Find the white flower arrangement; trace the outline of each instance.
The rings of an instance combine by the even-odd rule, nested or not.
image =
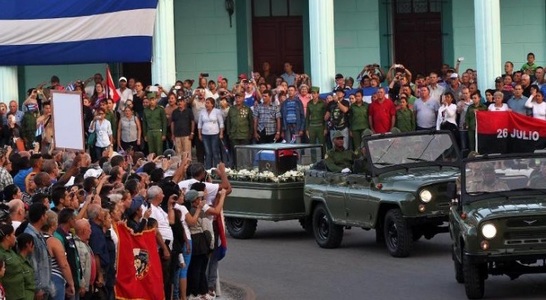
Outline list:
[[[273,182],[277,183],[282,182],[294,182],[303,181],[305,172],[310,169],[310,165],[298,165],[296,170],[288,171],[282,174],[277,176],[273,172],[269,171],[265,171],[259,172],[258,168],[250,169],[252,170],[246,169],[236,170],[234,169],[226,168],[226,174],[230,180],[242,181],[263,182]],[[206,170],[209,175],[214,176],[213,169]]]

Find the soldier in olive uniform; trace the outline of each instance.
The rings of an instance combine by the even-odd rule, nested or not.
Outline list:
[[[476,187],[471,187],[468,192],[493,192],[506,191],[510,190],[508,186],[505,182],[498,179],[496,175],[494,167],[490,166],[485,166],[483,170],[483,180],[472,185]]]
[[[326,167],[329,171],[336,172],[341,172],[345,169],[349,169],[353,167],[354,159],[358,158],[358,154],[350,150],[345,149],[344,144],[344,134],[340,131],[338,131],[333,134],[333,139],[334,145],[333,149],[329,150],[326,154],[324,161]]]
[[[250,143],[251,136],[254,131],[253,126],[254,121],[253,114],[251,110],[248,106],[244,105],[244,93],[237,93],[235,97],[235,105],[229,108],[226,122],[228,132],[232,148],[231,153],[235,153],[233,149],[237,145],[246,145]],[[232,158],[235,160],[235,157]]]
[[[155,95],[151,96],[153,97],[149,97],[150,103],[150,107],[144,109],[143,125],[145,141],[148,143],[148,148],[150,153],[154,153],[157,155],[163,154],[163,141],[165,141],[166,137],[167,120],[165,112],[163,108],[157,105],[157,99]]]
[[[468,107],[465,117],[465,128],[468,129],[469,146],[470,152],[475,150],[476,141],[475,137],[477,128],[476,127],[476,116],[475,111],[486,111],[489,109],[485,105],[481,103],[481,97],[478,92],[474,92],[471,96],[472,101],[472,105]]]
[[[326,105],[324,101],[319,98],[319,87],[312,87],[311,90],[312,100],[307,104],[306,115],[306,123],[305,127],[307,130],[307,134],[310,143],[315,144],[325,144],[325,136],[327,132],[326,129],[324,117],[326,113]]]

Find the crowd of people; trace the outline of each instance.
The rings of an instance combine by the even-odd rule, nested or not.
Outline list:
[[[296,143],[305,142],[324,144],[332,148],[332,135],[340,130],[345,138],[345,148],[356,150],[360,146],[361,136],[366,129],[378,134],[390,131],[395,127],[402,132],[427,129],[445,129],[453,131],[462,150],[475,149],[474,133],[475,129],[474,110],[504,111],[508,110],[546,120],[546,105],[543,100],[546,89],[543,68],[534,63],[534,53],[529,53],[525,64],[517,71],[509,60],[504,64],[505,73],[495,79],[495,89],[478,90],[476,73],[474,69],[459,70],[461,61],[453,68],[445,63],[438,72],[415,75],[401,64],[394,64],[387,70],[383,70],[376,64],[365,66],[355,79],[336,73],[334,90],[320,93],[319,87],[312,87],[310,76],[295,73],[290,62],[284,64],[284,73],[279,76],[271,73],[269,63],[263,63],[262,71],[239,75],[236,82],[230,88],[227,78],[220,76],[215,80],[208,79],[208,73],[200,73],[196,88],[192,79],[177,81],[168,89],[158,85],[146,86],[134,78],[119,77],[119,89],[109,92],[100,73],[84,81],[75,81],[64,87],[57,76],[52,76],[50,86],[43,84],[28,90],[28,96],[20,110],[17,101],[11,101],[8,107],[0,103],[0,116],[3,122],[0,145],[10,145],[17,150],[41,149],[43,154],[54,147],[53,120],[51,116],[51,90],[73,90],[82,92],[83,116],[87,144],[93,161],[98,159],[111,148],[118,153],[133,149],[146,153],[162,153],[164,149],[174,148],[178,155],[195,159],[210,168],[222,161],[231,166],[235,165],[234,146],[255,143],[288,142]],[[115,101],[114,92],[119,96],[119,101]]]
[[[144,86],[138,79],[121,77],[117,91],[107,90],[102,75],[98,73],[86,80],[61,85],[58,76],[52,76],[49,85],[41,84],[28,90],[28,97],[19,108],[18,102],[0,103],[0,119],[3,124],[0,135],[0,190],[3,202],[0,212],[0,281],[7,299],[113,299],[116,280],[115,260],[117,243],[116,228],[123,221],[136,233],[149,228],[157,228],[157,247],[161,257],[165,291],[168,299],[210,299],[215,296],[218,260],[218,220],[225,198],[231,191],[224,164],[235,166],[234,146],[255,143],[318,143],[334,149],[360,151],[362,134],[402,131],[445,129],[453,132],[462,151],[475,148],[475,110],[512,111],[546,120],[544,69],[534,63],[534,55],[529,52],[526,64],[517,72],[511,62],[505,62],[505,73],[495,79],[495,88],[480,92],[477,87],[475,70],[460,71],[461,58],[453,68],[446,64],[437,72],[413,75],[410,70],[397,63],[384,71],[376,64],[367,65],[354,79],[336,73],[334,90],[321,93],[306,74],[295,74],[289,61],[284,64],[284,73],[279,76],[271,73],[269,63],[264,62],[260,73],[240,74],[232,88],[223,76],[211,81],[206,73],[200,74],[195,88],[193,80],[176,81],[170,89],[158,85]],[[55,148],[51,100],[52,90],[81,91],[86,145],[86,153],[65,152]],[[192,246],[192,239],[202,241],[207,227],[213,228],[215,244],[210,250]],[[206,170],[218,165],[216,170],[220,183],[207,182]]]
[[[160,268],[163,275],[164,292],[153,299],[160,299],[164,293],[167,299],[211,299],[215,298],[218,276],[218,262],[225,254],[220,247],[218,224],[225,198],[231,191],[224,164],[220,163],[215,171],[220,183],[212,183],[206,179],[207,173],[203,164],[191,162],[189,158],[180,158],[172,149],[157,157],[152,153],[146,158],[142,152],[133,151],[120,155],[111,151],[93,164],[90,154],[54,150],[50,153],[42,154],[37,151],[16,151],[9,147],[0,149],[0,187],[2,202],[0,209],[0,299],[114,299],[117,273],[116,256],[119,249],[118,230],[122,223],[134,233],[155,229],[155,242],[161,262]],[[142,274],[144,261],[137,252],[135,256],[135,277]]]

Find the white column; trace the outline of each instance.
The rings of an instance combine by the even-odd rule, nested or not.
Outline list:
[[[309,17],[310,39],[311,71],[312,85],[320,87],[321,93],[332,90],[334,85],[335,67],[334,10],[334,0],[309,0]]]
[[[12,100],[18,100],[18,71],[16,66],[0,66],[0,102],[8,103]]]
[[[478,87],[482,92],[489,88],[494,88],[494,81],[496,77],[502,74],[501,47],[500,20],[500,5],[499,0],[474,0],[475,37],[476,43],[476,62],[478,81]]]
[[[152,84],[158,83],[168,90],[176,81],[175,43],[174,20],[174,0],[159,0],[155,24],[153,43],[152,66]]]

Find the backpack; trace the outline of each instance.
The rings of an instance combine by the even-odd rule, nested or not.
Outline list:
[[[291,124],[296,124],[297,122],[297,112],[296,101],[292,100],[286,100],[285,103],[285,115],[284,117],[286,121],[286,123]]]

